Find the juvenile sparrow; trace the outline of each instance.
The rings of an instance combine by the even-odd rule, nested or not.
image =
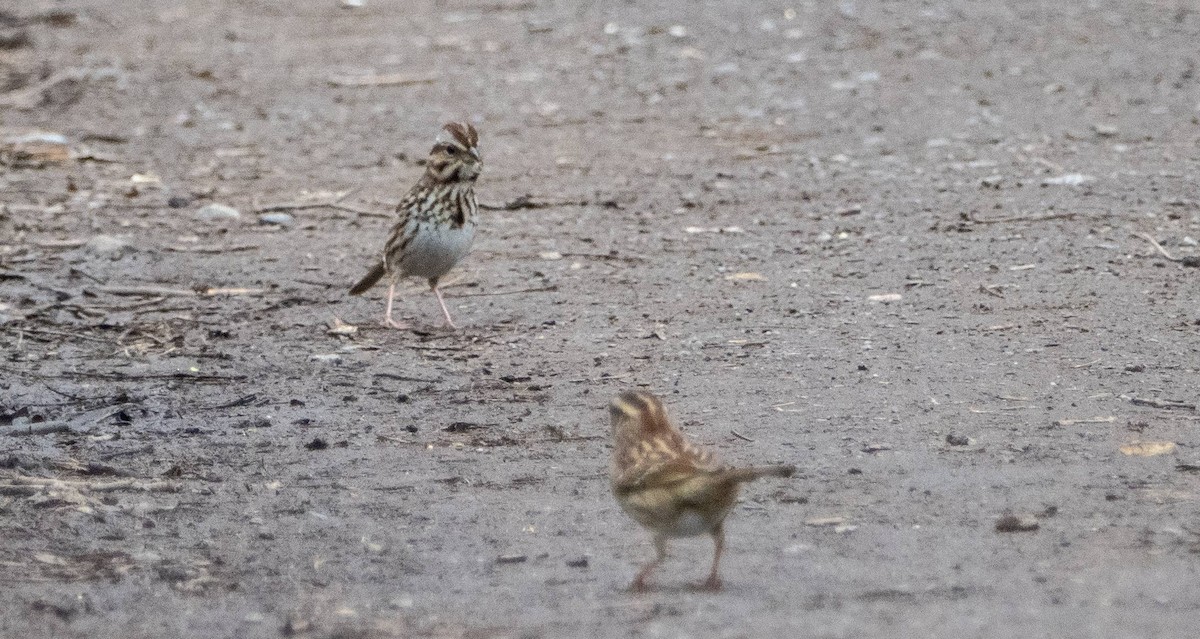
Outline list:
[[[724,545],[723,521],[735,503],[741,484],[765,476],[790,477],[797,469],[792,465],[734,468],[720,465],[711,453],[693,445],[669,419],[660,400],[649,392],[627,391],[613,399],[609,407],[615,446],[611,475],[613,493],[625,512],[653,533],[657,557],[638,572],[630,587],[634,591],[644,590],[647,577],[666,557],[668,538],[694,536],[706,533],[714,538],[715,547],[711,569],[704,587],[713,590],[721,589],[718,568]]]
[[[401,277],[410,276],[425,278],[436,295],[449,327],[456,329],[438,286],[439,279],[467,254],[475,235],[477,207],[473,186],[482,169],[482,160],[478,148],[478,135],[472,124],[452,122],[444,125],[428,157],[424,174],[397,206],[398,219],[384,247],[381,258],[361,280],[350,289],[351,296],[364,293],[387,274],[390,280],[384,325],[394,328],[406,328],[392,318],[393,302],[397,282]]]

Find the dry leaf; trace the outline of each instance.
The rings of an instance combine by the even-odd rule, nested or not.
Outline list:
[[[1177,445],[1173,442],[1134,442],[1128,444],[1122,445],[1119,450],[1126,455],[1146,457],[1155,456],[1174,453]]]

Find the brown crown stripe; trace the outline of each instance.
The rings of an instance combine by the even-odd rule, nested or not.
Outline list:
[[[622,414],[631,419],[639,419],[645,414],[654,411],[654,402],[643,394],[633,391],[627,391],[622,393],[612,400],[610,406],[610,410],[615,416]]]
[[[478,140],[478,134],[472,125],[468,123],[451,122],[444,125],[443,129],[451,134],[457,143],[463,147],[468,149],[477,146]]]

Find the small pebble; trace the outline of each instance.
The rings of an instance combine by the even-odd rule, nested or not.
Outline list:
[[[93,255],[110,256],[117,259],[127,251],[133,249],[129,242],[122,238],[110,235],[95,235],[84,246],[85,250]]]
[[[225,205],[216,203],[212,203],[200,208],[195,215],[200,219],[206,221],[214,221],[226,219],[236,219],[240,218],[240,212],[235,208]]]
[[[259,216],[258,220],[260,224],[267,224],[288,227],[294,226],[295,220],[294,216],[286,213],[267,213]]]
[[[949,433],[945,439],[946,443],[952,446],[967,446],[972,443],[972,439],[963,435],[955,433]]]
[[[1047,178],[1042,181],[1043,186],[1061,185],[1068,186],[1078,186],[1097,180],[1094,176],[1076,173]]]

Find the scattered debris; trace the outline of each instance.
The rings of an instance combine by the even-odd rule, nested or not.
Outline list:
[[[877,294],[869,295],[867,299],[870,301],[887,303],[890,302],[897,302],[902,300],[902,295],[898,293],[887,293],[885,294]]]

